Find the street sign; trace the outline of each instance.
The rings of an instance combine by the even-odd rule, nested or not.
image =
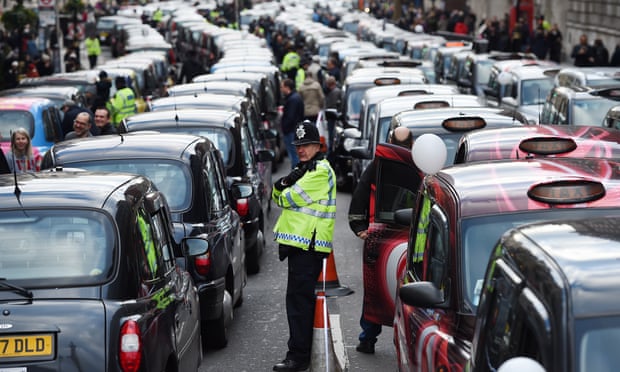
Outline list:
[[[56,19],[56,14],[54,9],[44,9],[40,8],[39,11],[39,20],[41,24],[41,26],[45,27],[46,26],[51,26],[55,25]]]

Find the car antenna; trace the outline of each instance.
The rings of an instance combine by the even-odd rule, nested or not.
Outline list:
[[[14,189],[14,195],[15,195],[19,205],[23,208],[20,198],[21,193],[21,189],[19,187],[17,179],[17,163],[14,152],[11,157],[12,157],[13,167]],[[10,132],[11,139],[13,138],[13,131]],[[11,150],[12,152],[13,150],[13,145],[11,140]]]

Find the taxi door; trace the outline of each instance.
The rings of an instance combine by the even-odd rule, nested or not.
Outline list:
[[[367,238],[364,243],[363,252],[364,312],[366,320],[391,327],[394,321],[395,299],[398,280],[405,267],[409,226],[399,225],[395,220],[395,214],[397,210],[410,208],[414,206],[419,185],[423,177],[422,173],[413,163],[410,150],[399,146],[384,143],[378,144],[375,153],[376,169],[375,184],[371,186],[371,192],[369,210],[370,220]]]

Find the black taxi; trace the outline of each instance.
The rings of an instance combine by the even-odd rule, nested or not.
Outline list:
[[[75,171],[50,171],[37,173],[0,176],[0,299],[2,314],[0,321],[0,369],[7,371],[162,371],[166,370],[197,371],[202,359],[200,328],[199,301],[191,275],[179,266],[178,261],[206,254],[208,248],[205,240],[188,237],[181,242],[182,257],[175,259],[171,220],[165,196],[157,190],[149,179],[133,174]]]
[[[155,131],[166,133],[191,134],[208,138],[221,153],[228,182],[241,182],[250,184],[253,188],[250,196],[235,199],[233,204],[241,219],[244,233],[243,238],[245,242],[247,271],[251,274],[257,273],[260,269],[259,263],[265,244],[265,223],[267,219],[270,207],[270,195],[271,189],[261,176],[259,170],[259,164],[273,160],[273,154],[266,150],[255,151],[243,115],[236,111],[220,110],[185,109],[177,111],[169,111],[151,112],[134,115],[127,118],[122,122],[119,128],[120,132]]]
[[[620,305],[617,300],[620,287],[620,260],[620,217],[601,217],[558,220],[517,227],[504,234],[492,251],[485,277],[473,340],[471,366],[472,371],[491,371],[516,357],[533,359],[548,372],[614,371],[620,364],[620,356],[616,348],[620,339]]]
[[[135,173],[148,177],[166,197],[171,213],[176,244],[175,257],[183,257],[178,247],[185,237],[198,237],[208,242],[209,248],[206,253],[187,262],[186,269],[191,273],[200,298],[203,340],[208,347],[224,347],[228,339],[227,329],[233,317],[233,306],[243,302],[242,292],[247,280],[244,263],[245,251],[240,218],[234,210],[232,194],[240,194],[239,189],[250,188],[249,184],[227,186],[221,154],[208,139],[192,135],[145,133],[138,132],[119,136],[98,136],[93,138],[64,141],[53,146],[42,161],[42,168],[65,167],[99,171]]]

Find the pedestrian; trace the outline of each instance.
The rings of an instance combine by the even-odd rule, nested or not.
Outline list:
[[[17,87],[19,84],[20,73],[19,68],[19,61],[15,60],[11,62],[11,66],[10,69],[8,69],[5,80],[5,88],[8,89]]]
[[[291,162],[291,168],[295,167],[299,161],[293,141],[295,136],[295,129],[299,123],[303,122],[304,118],[304,105],[302,97],[295,90],[295,83],[291,78],[286,78],[281,83],[280,89],[284,99],[283,110],[281,120],[281,128],[283,135],[284,142],[286,147],[287,153]]]
[[[94,116],[94,120],[96,128],[97,126],[98,131],[97,135],[104,135],[117,134],[116,128],[111,124],[110,119],[110,114],[109,110],[105,107],[102,106],[95,109]]]
[[[329,57],[326,64],[326,73],[329,75],[334,77],[337,83],[341,83],[341,73],[336,57]]]
[[[611,57],[610,62],[610,66],[616,67],[620,66],[620,44],[617,44]]]
[[[588,44],[588,40],[587,35],[583,34],[579,38],[579,43],[573,47],[571,54],[571,58],[574,58],[574,65],[579,67],[588,66],[592,66],[594,62],[594,57],[593,48]]]
[[[73,124],[73,131],[66,134],[64,139],[66,140],[78,138],[83,138],[92,137],[93,135],[90,130],[92,125],[91,122],[91,117],[85,112],[81,112],[75,117]]]
[[[376,182],[376,162],[372,161],[366,168],[362,174],[358,183],[352,195],[348,213],[348,218],[350,227],[357,237],[366,241],[369,237],[369,225],[373,222],[373,218],[370,214],[370,204],[374,202],[371,192]],[[370,321],[365,318],[365,310],[363,306],[359,324],[363,331],[358,335],[359,343],[355,348],[359,352],[369,354],[373,354],[375,350],[375,344],[379,335],[382,330],[382,325]],[[413,143],[413,136],[409,129],[405,127],[397,127],[392,132],[387,142],[410,149]]]
[[[558,24],[554,23],[551,27],[551,29],[548,33],[548,37],[547,37],[549,48],[549,59],[559,64],[561,60],[562,40],[562,33],[560,32]]]
[[[310,364],[316,296],[315,289],[325,260],[332,251],[336,211],[336,195],[335,174],[329,163],[320,151],[321,146],[319,133],[315,125],[309,122],[303,122],[296,127],[294,144],[300,161],[290,174],[279,179],[274,185],[271,198],[283,210],[274,227],[274,235],[279,247],[279,257],[281,261],[288,258],[288,277],[286,295],[286,307],[289,330],[288,349],[285,359],[273,367],[274,371],[290,372],[306,370]]]
[[[306,72],[306,76],[298,90],[304,104],[304,119],[316,123],[319,114],[323,109],[325,105],[325,96],[321,85],[312,74]],[[307,64],[303,66],[307,66]]]
[[[297,71],[300,67],[301,58],[295,49],[294,45],[290,40],[285,47],[285,51],[280,68],[281,72],[287,77],[291,79],[295,79]]]
[[[536,29],[532,38],[531,49],[532,53],[536,55],[539,60],[545,60],[548,52],[548,46],[547,33],[544,29],[542,25],[538,25]]]
[[[119,124],[124,118],[136,113],[135,93],[131,88],[127,86],[126,78],[120,75],[115,78],[116,92],[106,105],[112,117],[112,124],[117,128]]]
[[[594,59],[594,66],[609,66],[609,51],[604,45],[601,39],[597,38],[594,43],[593,49]]]
[[[187,56],[188,56],[187,60],[183,61],[181,71],[177,81],[178,84],[186,83],[190,83],[194,77],[199,75],[206,74],[207,71],[197,59],[197,54],[195,50],[189,50]]]
[[[101,53],[101,48],[99,39],[96,35],[94,31],[90,31],[88,36],[85,40],[85,44],[87,55],[89,61],[90,69],[94,69],[97,64],[98,58]]]
[[[42,158],[40,154],[34,151],[32,146],[30,134],[25,128],[17,128],[12,131],[11,136],[11,145],[10,150],[6,155],[6,160],[11,171],[16,173],[33,172],[39,171]]]
[[[37,68],[35,63],[29,63],[27,67],[26,73],[26,77],[38,77],[40,76]]]
[[[105,70],[101,70],[98,75],[99,77],[95,84],[96,89],[95,96],[91,110],[95,111],[96,108],[100,107],[105,106],[109,99],[110,94],[110,90],[112,86],[112,83],[108,76],[107,72]]]
[[[328,75],[325,82],[327,93],[325,100],[325,106],[326,110],[334,110],[336,113],[340,111],[342,90],[339,88],[335,77]],[[330,114],[326,115],[328,131],[328,160],[334,161],[333,157],[335,136],[336,123],[337,119],[334,115]]]
[[[51,60],[50,56],[47,54],[42,54],[40,59],[37,64],[37,69],[40,76],[49,76],[53,74],[54,72],[54,67]]]
[[[88,108],[77,105],[73,100],[65,100],[61,109],[63,113],[62,123],[61,124],[63,132],[63,137],[67,135],[70,132],[74,130],[74,121],[78,114],[83,113],[83,112],[88,114],[92,122],[93,115],[92,111]],[[95,130],[94,128],[91,130]]]

